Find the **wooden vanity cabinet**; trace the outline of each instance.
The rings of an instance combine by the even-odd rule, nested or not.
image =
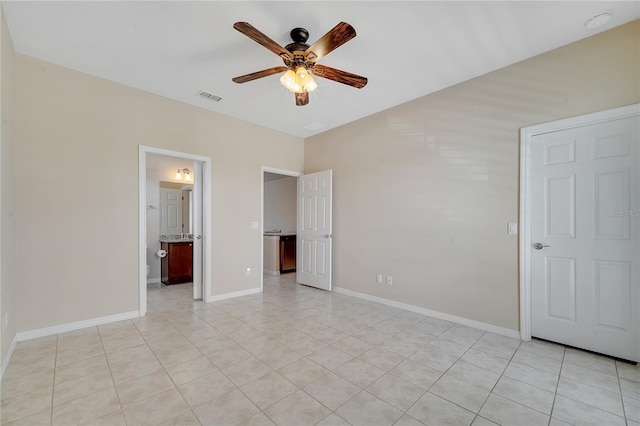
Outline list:
[[[161,280],[164,284],[168,285],[188,282],[192,282],[193,278],[193,242],[161,242],[161,249],[166,251],[167,255],[161,260]]]

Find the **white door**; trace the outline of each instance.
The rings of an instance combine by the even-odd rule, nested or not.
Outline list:
[[[200,162],[194,162],[194,169],[192,198],[191,223],[194,236],[193,247],[193,299],[203,299],[203,242],[202,238],[203,232],[203,164]]]
[[[297,252],[296,267],[298,283],[307,285],[330,291],[331,287],[332,217],[332,170],[298,176],[298,183],[297,200],[298,204],[297,223]]]
[[[639,328],[640,290],[639,262],[640,254],[639,223],[639,192],[638,157],[640,120],[636,117],[617,119],[536,135],[531,140],[531,331],[533,336],[638,362],[640,356]]]
[[[165,235],[180,234],[183,232],[182,227],[182,191],[178,189],[160,188],[160,235]]]

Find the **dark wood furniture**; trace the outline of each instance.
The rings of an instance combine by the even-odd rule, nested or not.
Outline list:
[[[296,235],[284,235],[280,237],[280,272],[292,272],[296,271]]]
[[[169,285],[188,282],[192,282],[193,264],[193,242],[161,242],[161,249],[166,251],[167,255],[161,260],[161,279],[162,283]]]

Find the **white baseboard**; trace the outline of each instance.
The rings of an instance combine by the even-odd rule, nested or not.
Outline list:
[[[251,289],[233,292],[210,296],[207,301],[207,303],[212,302],[220,301],[233,298],[245,296],[255,294],[261,292],[260,288],[255,288]]]
[[[277,271],[275,270],[263,269],[263,273],[268,275],[277,276],[281,274],[279,270]]]
[[[3,360],[1,368],[1,375],[3,376],[13,354],[15,347],[18,342],[76,330],[110,323],[129,319],[138,318],[140,315],[139,311],[128,312],[90,319],[68,323],[16,333],[12,341],[6,356]]]
[[[15,338],[17,342],[19,342],[32,339],[76,330],[105,324],[140,317],[139,311],[132,311],[123,313],[74,322],[57,325],[33,330],[16,333]]]
[[[11,342],[7,352],[5,356],[2,361],[0,372],[0,380],[4,375],[7,367],[15,349],[17,342],[17,341],[14,334],[14,337]]]
[[[148,278],[147,280],[147,284],[161,283],[161,278],[159,277],[155,278]]]
[[[463,325],[494,333],[500,335],[520,340],[520,333],[519,331],[506,328],[457,316],[436,311],[392,300],[370,295],[339,287],[333,287],[333,290],[339,293],[379,303],[389,306],[432,317],[449,321]]]

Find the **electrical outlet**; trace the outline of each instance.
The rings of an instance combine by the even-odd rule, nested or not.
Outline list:
[[[251,268],[246,268],[245,276],[246,274],[246,276],[250,276],[251,274]]]
[[[393,276],[387,276],[386,279],[386,283],[387,285],[391,285],[393,284],[392,277]]]
[[[381,274],[377,274],[376,279],[376,280],[378,284],[382,284],[383,280],[383,275]]]

